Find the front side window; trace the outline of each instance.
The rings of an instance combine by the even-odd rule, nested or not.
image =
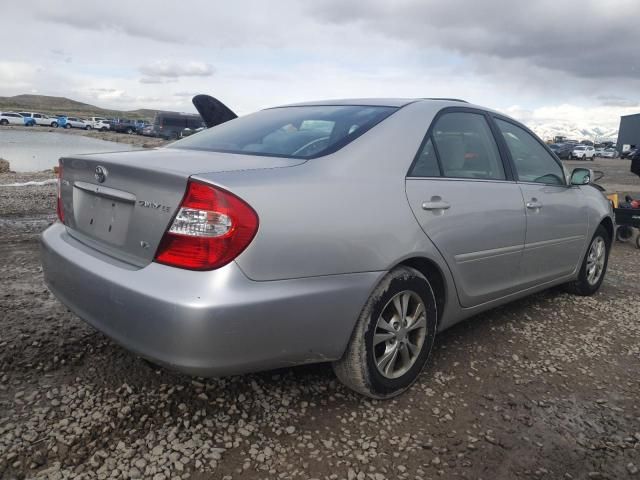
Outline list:
[[[333,106],[306,106],[273,108],[235,119],[173,143],[169,148],[179,148],[205,150],[231,153],[302,158],[313,158],[334,152],[362,134],[392,114],[398,108],[382,106],[371,106],[335,105]]]
[[[504,138],[513,160],[519,181],[547,184],[565,185],[566,183],[562,167],[557,163],[551,154],[529,133],[523,129],[511,123],[496,118],[496,122]]]
[[[445,177],[502,180],[506,179],[504,168],[495,140],[484,115],[476,113],[460,112],[444,113],[436,122],[432,131],[432,138],[435,145],[442,169],[442,173]]]

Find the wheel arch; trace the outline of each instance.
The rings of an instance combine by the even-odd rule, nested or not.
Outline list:
[[[438,324],[442,318],[446,308],[447,290],[445,276],[437,263],[425,257],[412,257],[402,261],[393,267],[402,266],[407,266],[416,269],[425,276],[431,285],[435,296],[437,310]]]
[[[608,233],[610,241],[614,241],[614,226],[613,221],[610,216],[609,218],[608,216],[602,219],[599,225],[602,225]]]

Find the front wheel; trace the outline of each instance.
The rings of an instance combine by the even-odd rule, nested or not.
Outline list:
[[[571,293],[583,296],[590,296],[597,292],[603,281],[607,267],[611,244],[611,240],[605,228],[601,225],[599,225],[592,239],[580,269],[577,279],[567,285],[567,290]]]
[[[93,128],[89,125],[88,124],[85,128],[85,130],[90,130]]]
[[[71,125],[67,123],[67,124],[64,125],[65,130],[66,129],[70,129],[71,127]]]
[[[4,126],[8,125],[9,121],[5,119],[1,119],[3,120],[0,120],[0,125]]]
[[[391,398],[403,392],[415,382],[429,357],[435,336],[437,323],[437,309],[433,291],[427,278],[418,271],[409,267],[398,267],[388,273],[382,280],[370,296],[360,315],[347,348],[341,359],[333,363],[333,369],[338,378],[348,387],[368,397],[379,399]]]

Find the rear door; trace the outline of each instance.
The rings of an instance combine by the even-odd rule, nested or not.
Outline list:
[[[497,118],[495,120],[509,155],[526,207],[526,238],[522,264],[522,271],[526,285],[540,284],[572,273],[576,268],[584,248],[588,226],[588,214],[581,188],[568,185],[563,166],[559,162],[535,136],[509,119]]]
[[[484,112],[466,108],[449,108],[440,112],[432,124],[415,159],[406,181],[406,191],[410,205],[423,230],[442,254],[454,276],[460,302],[465,307],[471,307],[503,296],[518,290],[521,280],[520,265],[525,236],[525,213],[521,192],[501,154],[490,125],[488,116]]]

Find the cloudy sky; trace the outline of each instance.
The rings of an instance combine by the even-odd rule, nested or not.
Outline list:
[[[212,93],[240,114],[276,104],[315,99],[380,96],[391,97],[457,97],[504,111],[528,123],[598,125],[605,129],[618,127],[619,115],[640,112],[640,1],[636,0],[505,0],[383,0],[243,1],[225,2],[195,1],[169,2],[139,0],[122,5],[117,2],[57,1],[31,0],[27,2],[2,2],[3,41],[0,51],[0,96],[30,93],[64,96],[106,107],[122,109],[147,108],[193,111],[189,98],[196,93]]]

